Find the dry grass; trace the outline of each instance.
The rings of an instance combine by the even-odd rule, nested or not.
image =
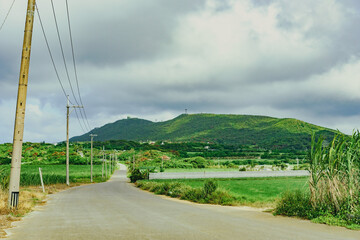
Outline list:
[[[46,203],[46,199],[48,194],[53,194],[65,190],[69,188],[66,184],[55,184],[53,185],[49,185],[45,187],[46,192],[44,193],[42,192],[42,188],[38,186],[24,187],[20,189],[20,196],[18,209],[14,210],[8,209],[8,192],[0,190],[0,238],[6,237],[6,233],[5,233],[4,229],[10,228],[12,222],[21,220],[21,217],[30,212],[37,206],[42,205]],[[69,187],[71,187],[82,185],[78,183],[77,184],[73,184]]]

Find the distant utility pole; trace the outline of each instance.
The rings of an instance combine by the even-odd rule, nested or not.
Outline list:
[[[114,170],[116,170],[117,158],[117,151],[118,150],[114,149]]]
[[[102,167],[102,180],[104,177],[104,170],[105,158],[105,154],[104,145],[103,148],[103,152]]]
[[[68,186],[70,185],[69,180],[69,117],[71,112],[76,108],[83,108],[83,106],[71,106],[69,104],[69,96],[67,96],[67,107],[66,105],[67,111],[67,118],[66,135],[66,183]],[[70,112],[70,106],[72,109]]]
[[[91,182],[93,182],[93,137],[94,137],[98,136],[95,134],[91,134],[89,135],[91,138]]]
[[[107,180],[108,173],[107,162],[106,155],[104,152],[105,156],[104,154],[105,158],[105,177]]]
[[[27,12],[25,26],[22,55],[19,81],[16,112],[13,140],[13,149],[11,165],[11,169],[9,187],[9,193],[8,204],[9,208],[17,208],[19,199],[20,176],[23,139],[24,127],[25,111],[27,90],[31,48],[32,37],[33,27],[34,13],[36,2],[35,0],[28,0]]]
[[[110,176],[112,174],[113,168],[113,154],[110,153]]]
[[[135,168],[135,153],[133,156],[133,171]]]

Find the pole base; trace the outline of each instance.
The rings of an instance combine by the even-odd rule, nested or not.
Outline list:
[[[19,200],[19,192],[11,192],[11,196],[9,206],[10,208],[14,208],[17,209]]]

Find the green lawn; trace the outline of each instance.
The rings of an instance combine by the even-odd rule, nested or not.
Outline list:
[[[231,179],[216,179],[220,188],[227,190],[230,194],[236,198],[241,204],[256,205],[264,205],[271,204],[285,192],[291,190],[300,189],[306,191],[308,187],[308,177],[278,177],[274,178],[253,178]],[[190,186],[194,188],[203,187],[205,179],[178,179],[176,180],[151,180],[158,182],[178,182],[183,183]]]

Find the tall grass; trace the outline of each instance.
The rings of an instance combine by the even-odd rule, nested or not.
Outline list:
[[[352,136],[340,135],[335,136],[331,143],[325,144],[324,138],[320,138],[316,141],[313,135],[312,140],[311,149],[309,153],[310,167],[309,194],[302,194],[294,192],[290,192],[284,195],[278,203],[274,213],[283,215],[304,217],[316,222],[342,226],[355,229],[360,229],[360,219],[360,134],[357,130]]]
[[[338,135],[332,140],[328,146],[325,146],[323,138],[320,138],[317,142],[313,136],[312,138],[312,144],[309,158],[310,156],[310,200],[313,207],[326,206],[335,213],[345,210],[351,213],[357,212],[359,209],[360,184],[359,180],[360,174],[359,170],[360,144],[360,135],[358,131],[350,137],[342,135]]]

